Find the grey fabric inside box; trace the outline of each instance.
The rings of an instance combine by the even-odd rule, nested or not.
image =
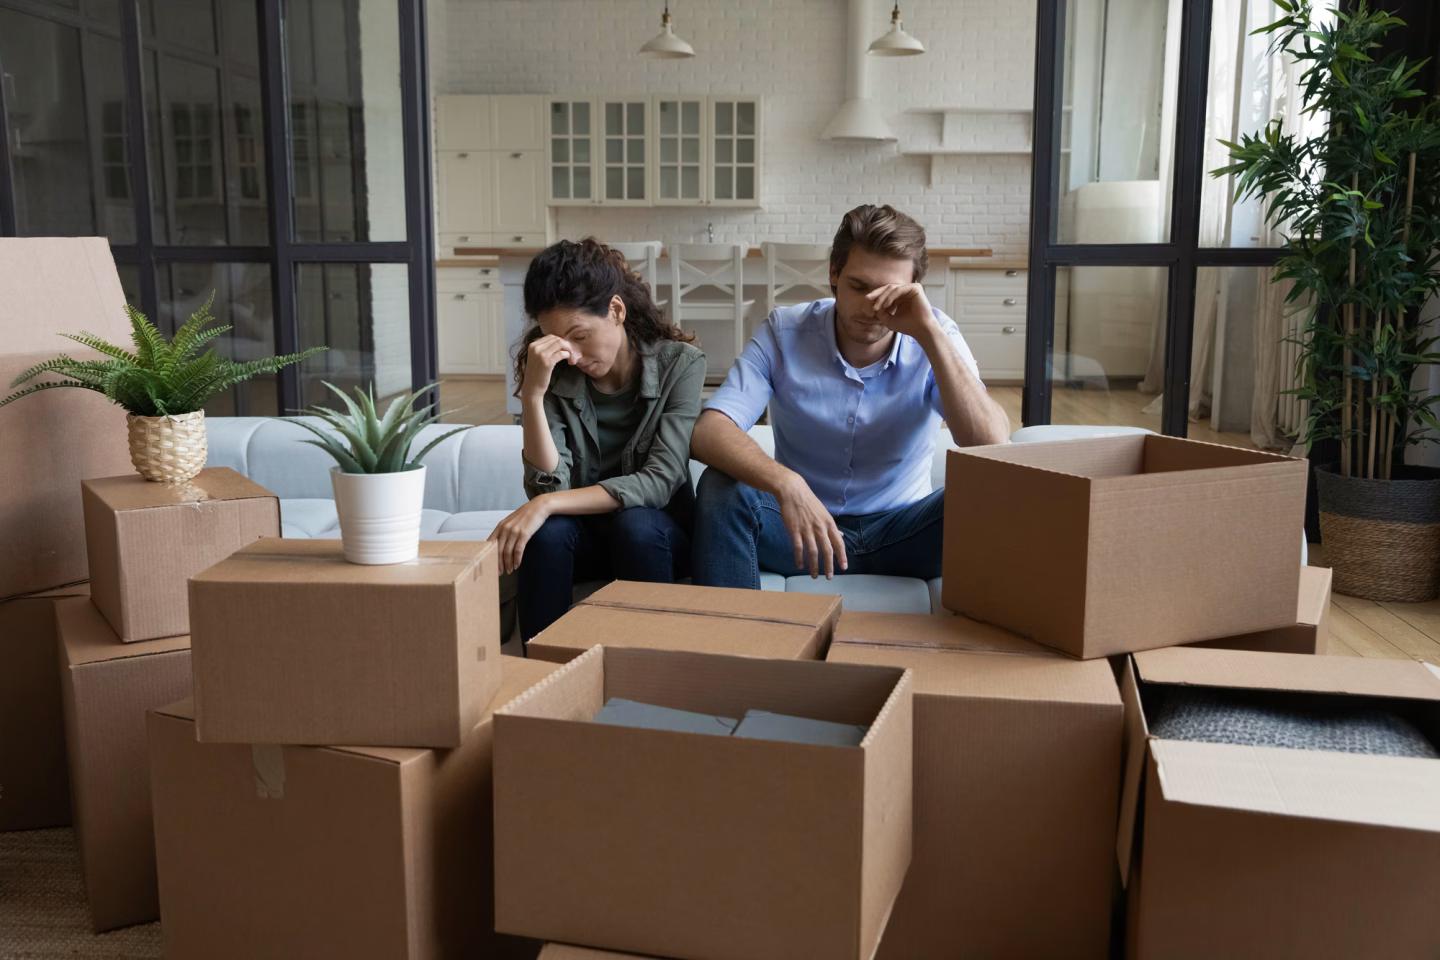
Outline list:
[[[1357,698],[1176,687],[1164,689],[1149,725],[1152,733],[1159,738],[1405,757],[1440,758],[1433,743],[1408,718],[1376,701]]]
[[[724,736],[730,736],[738,724],[735,719],[664,707],[621,698],[609,699],[591,721],[596,723]]]

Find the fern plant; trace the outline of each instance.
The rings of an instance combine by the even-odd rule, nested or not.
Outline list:
[[[372,386],[368,391],[356,386],[353,399],[331,383],[323,382],[342,402],[346,410],[341,412],[319,405],[311,406],[307,412],[321,419],[336,432],[331,433],[303,420],[294,421],[316,436],[303,441],[324,450],[333,457],[343,472],[358,474],[384,474],[418,469],[424,456],[441,441],[469,429],[469,425],[447,431],[424,446],[412,460],[409,449],[422,428],[439,420],[433,403],[417,407],[417,398],[437,385],[431,384],[420,391],[403,394],[392,400],[383,414],[378,414]]]
[[[212,397],[260,374],[272,373],[328,349],[322,345],[298,353],[240,362],[219,356],[211,342],[232,329],[231,325],[216,325],[210,310],[214,294],[168,339],[140,312],[127,304],[125,309],[130,320],[133,349],[129,350],[89,333],[61,335],[102,354],[102,359],[84,360],[62,355],[30,367],[15,378],[10,387],[23,387],[0,400],[0,407],[40,391],[59,388],[78,388],[98,391],[133,415],[147,417],[187,414],[201,409]]]

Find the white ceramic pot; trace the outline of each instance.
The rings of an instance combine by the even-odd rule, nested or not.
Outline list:
[[[344,555],[347,561],[362,564],[389,564],[409,561],[417,557],[426,472],[426,467],[396,473],[374,474],[345,473],[337,465],[331,472]]]

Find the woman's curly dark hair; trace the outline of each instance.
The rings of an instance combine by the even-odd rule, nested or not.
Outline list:
[[[579,241],[562,240],[546,248],[530,262],[524,282],[524,309],[531,322],[520,342],[514,358],[515,396],[519,395],[523,381],[529,345],[543,334],[537,322],[540,314],[557,307],[577,309],[596,316],[607,316],[613,296],[620,296],[626,307],[625,330],[632,347],[667,340],[693,342],[695,337],[669,322],[654,301],[649,285],[632,270],[619,252],[592,237]]]

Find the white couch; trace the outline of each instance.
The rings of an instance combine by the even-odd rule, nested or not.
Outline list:
[[[524,503],[521,459],[522,431],[513,425],[481,425],[441,443],[426,457],[427,473],[422,535],[425,539],[483,540],[508,513]],[[281,503],[282,534],[287,537],[336,538],[339,532],[329,472],[333,462],[321,449],[300,442],[310,436],[305,430],[284,418],[208,418],[209,466],[232,467],[278,495]],[[888,612],[939,613],[940,580],[924,581],[912,578],[869,575],[839,575],[832,581],[762,572],[763,589],[841,594],[847,609]],[[950,445],[948,433],[941,434],[932,463],[932,484],[937,488],[943,486],[945,452]],[[771,428],[760,426],[750,432],[760,445],[773,454]],[[420,445],[454,425],[431,425],[421,434]],[[704,465],[691,461],[692,481],[697,481]]]

